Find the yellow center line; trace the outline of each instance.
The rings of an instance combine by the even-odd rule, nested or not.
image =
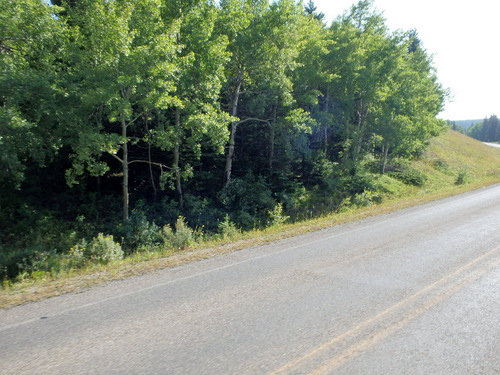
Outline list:
[[[358,333],[368,326],[380,320],[395,311],[409,304],[416,299],[428,293],[444,284],[451,279],[458,276],[462,273],[464,273],[481,261],[490,256],[500,249],[500,245],[472,261],[433,283],[425,287],[416,293],[404,299],[392,306],[369,319],[336,337],[318,346],[301,357],[286,364],[269,374],[270,375],[276,375],[284,373],[290,370],[304,362],[310,358],[331,347],[348,337]]]
[[[315,370],[309,373],[309,375],[322,375],[327,374],[355,356],[402,328],[428,310],[454,294],[467,285],[475,281],[491,269],[500,264],[500,258],[491,263],[486,267],[475,272],[450,289],[435,297],[423,305],[417,308],[404,318],[381,330],[371,337],[360,342],[352,346],[339,355],[331,359],[323,364]]]

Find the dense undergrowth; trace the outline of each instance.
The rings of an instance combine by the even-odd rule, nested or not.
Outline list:
[[[213,200],[191,197],[182,210],[170,203],[137,201],[128,222],[124,224],[112,213],[119,212],[120,198],[103,195],[90,204],[77,204],[73,201],[65,202],[71,198],[67,191],[30,201],[24,195],[27,190],[11,191],[10,202],[2,199],[0,220],[9,231],[1,234],[0,261],[0,277],[5,284],[39,278],[58,277],[78,269],[84,269],[97,264],[105,264],[143,252],[159,254],[186,249],[206,242],[231,239],[240,233],[263,230],[289,223],[296,223],[356,208],[378,204],[389,198],[404,195],[413,187],[425,186],[428,176],[417,169],[407,160],[393,160],[388,171],[383,175],[378,172],[380,162],[369,156],[359,165],[356,175],[325,175],[319,184],[309,189],[301,185],[278,197],[274,194],[266,183],[257,181],[252,176],[234,182]],[[50,206],[53,200],[56,206]]]
[[[65,277],[83,275],[126,265],[136,265],[144,260],[165,259],[177,254],[183,254],[186,249],[216,248],[235,241],[243,241],[242,247],[263,242],[255,239],[263,236],[274,239],[299,233],[321,227],[322,220],[328,225],[335,221],[335,217],[348,216],[370,208],[370,214],[381,212],[391,205],[396,208],[468,190],[500,181],[500,149],[493,148],[453,131],[449,131],[441,136],[433,139],[426,153],[418,159],[413,161],[393,160],[385,174],[378,173],[376,161],[368,158],[363,163],[364,171],[358,179],[349,183],[359,184],[359,190],[352,188],[353,193],[347,196],[322,197],[315,191],[303,191],[285,204],[275,204],[262,215],[259,226],[244,229],[235,223],[232,215],[226,214],[210,225],[193,226],[185,216],[178,216],[172,225],[168,223],[157,224],[155,220],[149,220],[144,206],[136,209],[129,224],[125,226],[109,227],[107,231],[98,231],[104,227],[94,229],[96,233],[88,240],[80,233],[91,233],[88,218],[78,218],[73,224],[52,216],[34,215],[31,222],[18,222],[10,228],[22,227],[31,228],[25,233],[17,229],[15,243],[19,245],[31,243],[31,247],[27,247],[20,251],[5,251],[8,245],[3,244],[0,260],[4,293],[10,292],[37,282],[52,282]],[[200,221],[204,211],[200,210],[197,217]],[[1,214],[4,221],[6,214],[3,210]],[[396,204],[405,201],[403,205]]]

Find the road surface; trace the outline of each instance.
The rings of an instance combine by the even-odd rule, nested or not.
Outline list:
[[[371,374],[500,374],[500,184],[462,195],[381,216],[339,226],[265,246],[252,248],[184,266],[105,285],[80,294],[71,294],[6,310],[0,310],[0,374],[204,374]]]
[[[500,144],[498,143],[493,143],[483,142],[484,144],[492,147],[496,147],[499,148],[500,146]]]

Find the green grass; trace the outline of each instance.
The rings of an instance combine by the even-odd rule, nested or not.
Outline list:
[[[70,271],[63,275],[41,274],[18,283],[5,282],[0,291],[0,307],[5,308],[70,292],[81,292],[95,285],[110,281],[144,274],[155,270],[173,267],[258,245],[260,245],[338,224],[371,216],[395,211],[407,207],[461,193],[500,182],[500,148],[491,147],[454,131],[449,131],[433,140],[423,158],[411,162],[411,166],[427,176],[426,184],[421,187],[407,185],[387,175],[377,177],[374,183],[379,187],[381,204],[369,204],[363,207],[347,207],[341,212],[293,224],[278,224],[265,230],[253,231],[242,233],[234,230],[230,235],[210,240],[183,251],[161,250],[138,253],[130,257],[104,265],[92,265],[85,269]]]

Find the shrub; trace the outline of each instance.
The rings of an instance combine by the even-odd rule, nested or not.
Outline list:
[[[69,253],[64,256],[63,261],[67,269],[76,269],[84,267],[88,262],[89,260],[86,255],[86,252],[88,245],[86,240],[82,240],[77,244],[70,248]]]
[[[47,251],[41,250],[37,250],[27,258],[23,258],[18,264],[19,271],[19,275],[17,275],[17,280],[22,280],[31,278],[40,279],[48,273],[56,273],[60,272],[61,266],[60,262],[61,258],[54,250]]]
[[[179,250],[184,249],[191,246],[195,243],[194,236],[194,232],[186,223],[184,217],[180,216],[179,217],[176,222],[175,227],[175,232],[168,224],[163,227],[160,233],[160,235],[163,240],[165,247],[170,249]]]
[[[376,192],[365,190],[363,193],[357,194],[353,197],[352,203],[357,206],[362,207],[370,206],[373,204],[377,204],[382,202],[382,198],[380,194]]]
[[[374,186],[373,183],[374,179],[374,175],[367,173],[360,173],[355,175],[349,175],[343,176],[341,180],[341,184],[340,188],[345,196],[349,196],[353,195],[360,194],[368,190],[374,190]]]
[[[387,174],[379,175],[374,182],[375,191],[381,193],[381,194],[388,193],[392,195],[398,196],[404,193],[405,189],[405,184],[401,181],[394,178]]]
[[[231,212],[231,217],[240,229],[248,230],[254,228],[266,223],[268,216],[268,211],[274,207],[276,203],[271,190],[263,177],[249,174],[242,179],[238,178],[234,178],[223,190],[219,192],[217,196],[225,211]]]
[[[468,183],[470,179],[470,176],[468,170],[464,168],[464,169],[459,170],[457,178],[455,182],[456,185],[462,185]]]
[[[280,226],[286,222],[290,217],[283,214],[283,205],[282,203],[278,203],[273,209],[268,211],[269,217],[268,225],[271,226]]]
[[[438,159],[433,161],[433,165],[435,169],[444,173],[448,172],[450,168],[448,164],[444,161],[440,159]]]
[[[218,226],[219,232],[223,239],[235,237],[234,236],[239,233],[239,231],[235,224],[231,221],[229,215],[226,214],[224,221],[221,221]]]
[[[118,228],[117,235],[122,237],[123,249],[128,253],[135,251],[139,251],[153,248],[162,242],[159,233],[160,229],[153,221],[152,223],[148,221],[145,214],[139,210],[133,210],[132,214],[128,222],[124,225],[120,224]]]
[[[106,264],[111,261],[123,258],[124,254],[120,244],[114,241],[114,239],[112,235],[103,236],[105,235],[103,233],[99,233],[97,237],[93,238],[93,239],[89,247],[86,249],[85,254],[91,261],[98,263]]]
[[[424,185],[427,180],[427,176],[423,173],[416,169],[410,167],[406,169],[398,171],[391,172],[389,175],[394,178],[401,181],[406,184],[420,187]]]

